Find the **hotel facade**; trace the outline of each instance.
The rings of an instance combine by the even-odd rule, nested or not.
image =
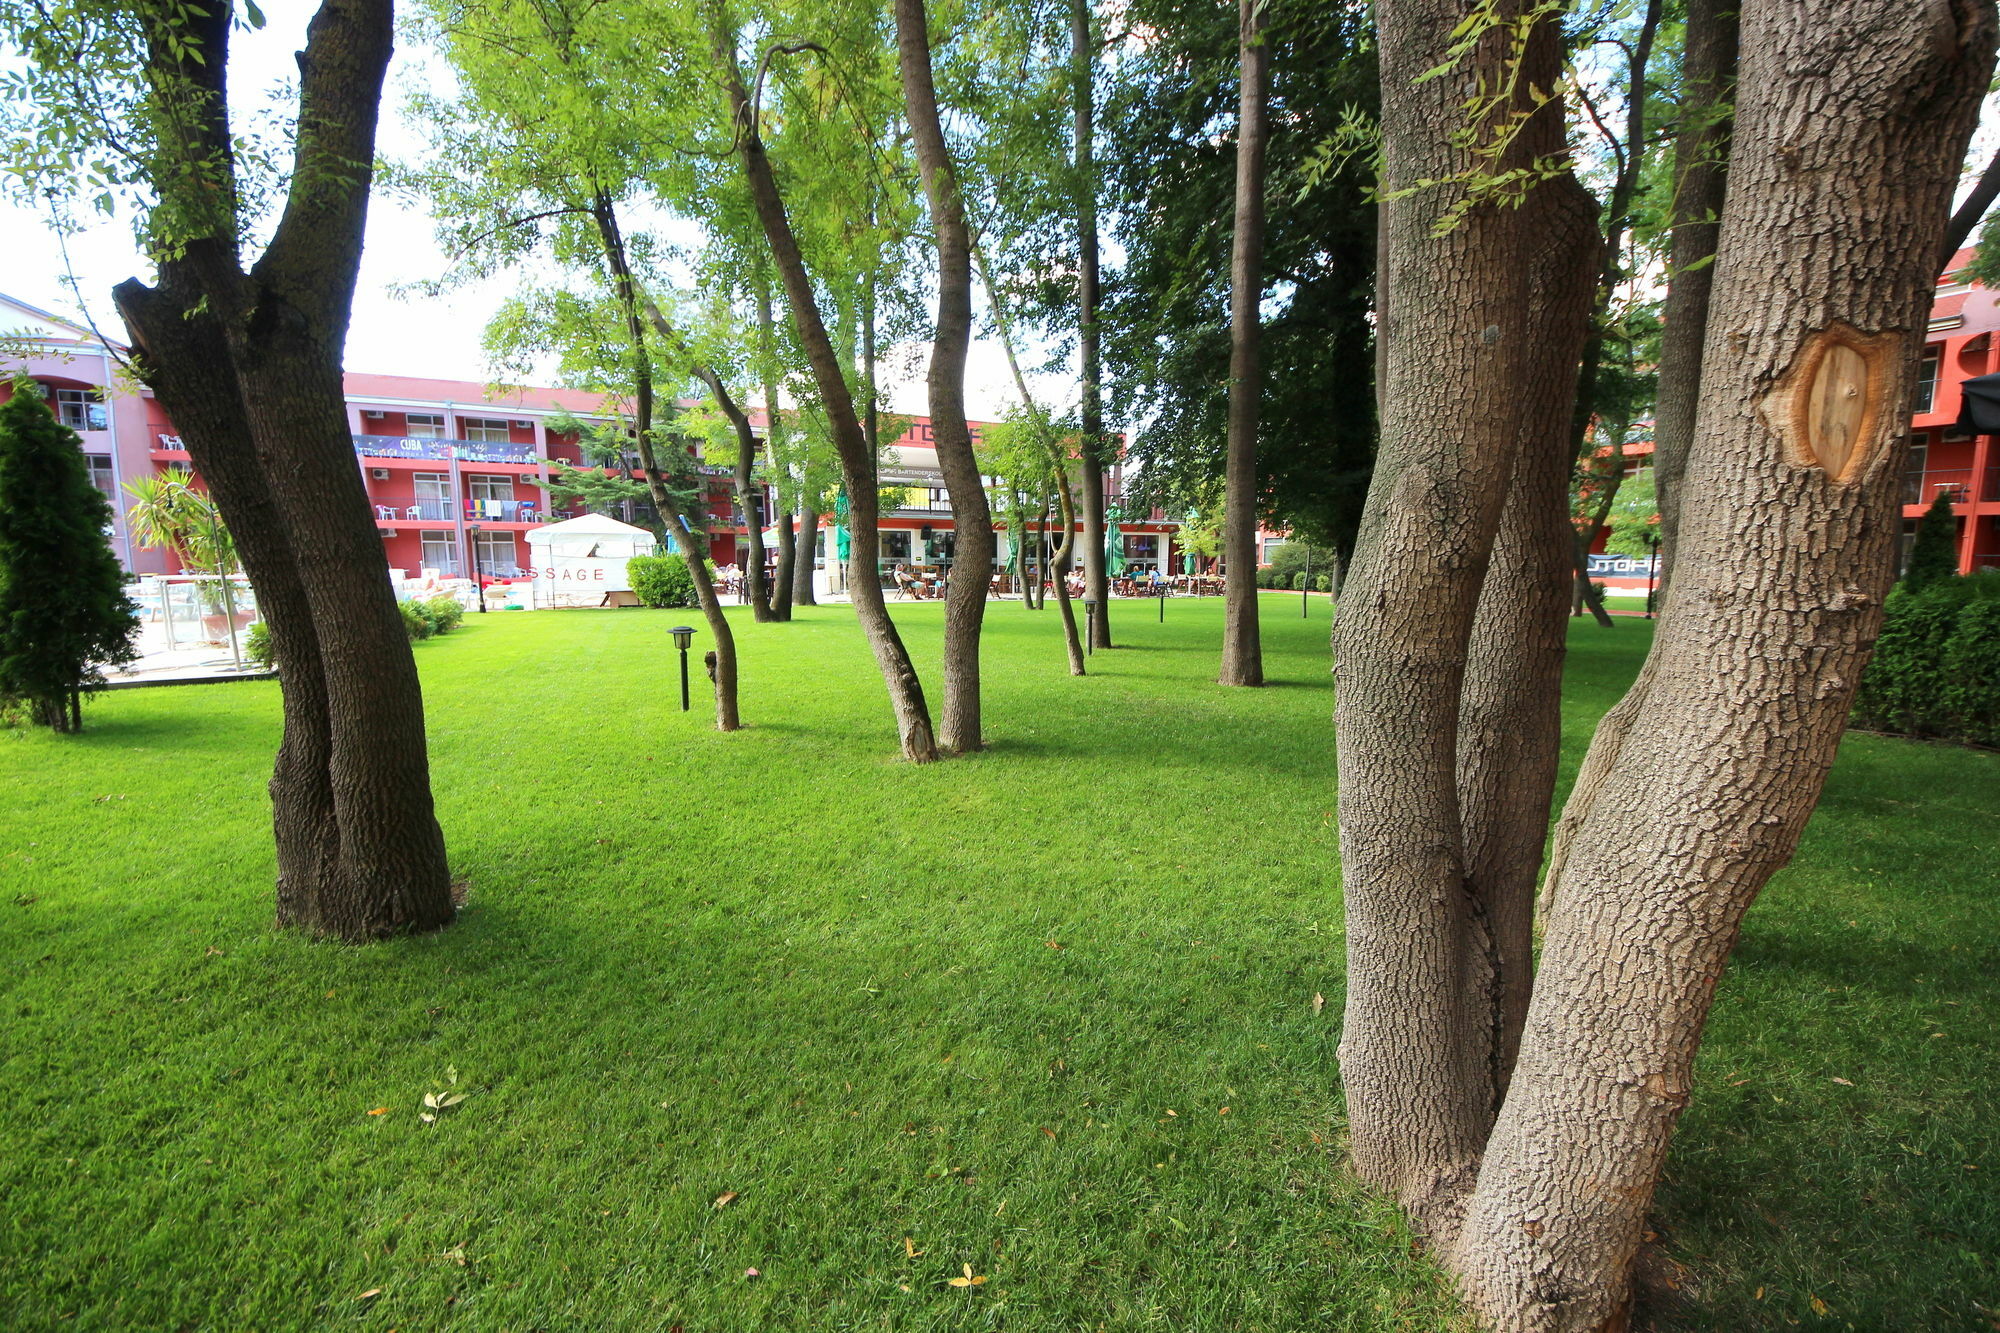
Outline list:
[[[348,426],[389,567],[408,576],[517,578],[532,568],[527,534],[546,523],[582,515],[579,502],[552,502],[549,484],[558,464],[590,468],[574,431],[557,428],[567,422],[604,419],[607,403],[598,395],[558,388],[529,388],[499,393],[478,382],[350,372],[345,378]],[[149,391],[120,375],[117,351],[79,323],[0,294],[1,372],[33,378],[63,422],[79,434],[93,479],[117,510],[112,537],[119,558],[133,574],[177,574],[181,561],[173,551],[141,546],[132,537],[125,487],[137,478],[194,466],[175,426]],[[899,564],[949,565],[953,541],[951,509],[926,418],[916,417],[880,460],[879,485],[902,502],[884,509],[879,524],[883,575]],[[748,559],[750,523],[766,534],[766,562],[775,561],[772,493],[759,486],[747,517],[736,503],[732,458],[697,460],[708,483],[709,555],[718,566],[741,565]],[[1177,525],[1156,509],[1121,521],[1119,542],[1134,569],[1170,568]],[[816,577],[823,592],[839,577],[834,519],[824,515],[814,540]],[[618,502],[604,512],[640,526],[656,526],[650,503]],[[601,471],[642,480],[634,456]],[[1122,480],[1122,465],[1107,474],[1107,494],[1115,505]],[[1013,540],[1000,523],[1003,563]],[[761,437],[764,414],[751,413]],[[0,401],[12,390],[0,381]]]

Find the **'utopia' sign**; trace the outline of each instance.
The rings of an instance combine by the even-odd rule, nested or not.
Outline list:
[[[1653,573],[1655,558],[1602,553],[1588,555],[1588,576],[1593,577],[1617,577],[1640,578],[1647,577]]]

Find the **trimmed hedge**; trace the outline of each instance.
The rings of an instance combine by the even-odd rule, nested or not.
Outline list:
[[[2000,573],[1989,572],[1969,577],[1950,577],[1913,589],[1901,585],[1888,596],[1882,633],[1857,694],[1851,719],[1855,725],[1876,730],[1985,745],[2000,745]]]

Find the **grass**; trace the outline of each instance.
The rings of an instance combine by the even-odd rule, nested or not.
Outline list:
[[[1342,1177],[1336,1061],[1341,958],[1324,601],[1303,621],[1282,595],[1266,600],[1267,691],[1213,686],[1220,603],[1118,604],[1114,627],[1128,647],[1094,656],[1088,679],[1064,676],[1053,614],[994,607],[986,652],[988,753],[921,769],[898,764],[879,678],[845,608],[808,610],[791,626],[740,625],[746,731],[724,738],[679,710],[662,614],[491,615],[421,646],[440,814],[471,902],[450,931],[365,949],[312,944],[269,930],[272,865],[262,787],[278,716],[272,684],[120,692],[92,704],[82,738],[0,733],[0,1115],[9,1129],[0,1162],[0,1326],[161,1329],[1136,1330],[1433,1330],[1457,1327],[1453,1303],[1393,1217]],[[1854,736],[1798,859],[1753,911],[1723,992],[1660,1205],[1669,1252],[1693,1271],[1669,1328],[1986,1329],[2000,1303],[1994,878],[2000,756]],[[1649,627],[1574,628],[1566,721],[1571,763],[1637,666]],[[934,682],[940,610],[899,603],[894,610]],[[423,1096],[448,1090],[466,1099],[426,1126]]]

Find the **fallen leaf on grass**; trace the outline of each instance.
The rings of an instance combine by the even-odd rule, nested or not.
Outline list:
[[[1809,1298],[1809,1303],[1815,1314],[1826,1316],[1829,1312],[1829,1306],[1815,1295]]]
[[[738,1192],[732,1190],[721,1193],[713,1200],[713,1208],[720,1209],[726,1207],[738,1197]]]
[[[366,1113],[370,1116],[380,1116],[388,1113],[390,1108],[385,1106],[374,1108]]]
[[[984,1284],[989,1280],[985,1275],[975,1276],[971,1265],[967,1263],[962,1265],[963,1276],[948,1279],[948,1285],[958,1288],[969,1288]]]
[[[382,1294],[383,1289],[377,1288],[372,1288],[361,1293],[354,1298],[357,1301],[368,1300],[373,1298]]]
[[[1039,1127],[1041,1133],[1049,1138],[1054,1139],[1058,1137],[1056,1132],[1050,1127],[1044,1125]]]
[[[1315,991],[1312,1002],[1312,1013],[1316,1015],[1320,1014],[1324,1010],[1325,1000],[1323,994]]]
[[[1852,1082],[1844,1078],[1837,1077],[1832,1077],[1831,1081],[1837,1084],[1850,1087],[1856,1086]]]
[[[922,1255],[926,1252],[917,1250],[914,1245],[913,1239],[905,1236],[904,1243],[907,1257],[913,1259]]]
[[[754,1267],[750,1267],[745,1270],[744,1276],[746,1280],[755,1279],[761,1276],[760,1270]]]

